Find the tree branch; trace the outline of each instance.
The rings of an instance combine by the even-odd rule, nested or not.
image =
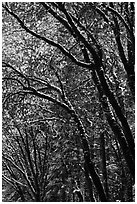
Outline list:
[[[24,171],[21,171],[23,170],[19,168],[14,162],[14,161],[11,160],[13,159],[8,158],[5,156],[3,156],[4,159],[8,161],[21,173],[24,177],[30,187],[30,188],[34,196],[35,194],[35,190],[32,186],[28,178],[27,177],[27,176]]]
[[[93,67],[94,65],[95,64],[91,63],[90,64],[79,61],[63,47],[60,44],[53,41],[45,37],[40,35],[33,31],[29,29],[17,15],[6,7],[7,6],[3,6],[7,12],[13,16],[19,23],[22,28],[25,29],[26,32],[41,40],[42,40],[47,43],[51,45],[52,46],[57,47],[64,55],[68,57],[75,63],[79,66],[86,67],[91,69],[92,65]]]
[[[124,25],[127,30],[132,38],[134,38],[133,34],[129,27],[122,16],[114,9],[112,7],[108,6],[105,8],[107,9],[116,15],[121,21],[121,23],[122,21]]]
[[[3,67],[8,67],[15,71],[17,74],[20,74],[18,75],[25,79],[28,85],[29,86],[30,86],[29,81],[26,76],[19,71],[17,70],[11,65],[3,61],[2,64]],[[23,85],[23,84],[22,83],[22,85]]]
[[[76,27],[75,23],[72,18],[71,16],[67,11],[64,5],[63,4],[59,2],[58,4],[60,9],[61,9],[61,10],[65,15],[68,21],[72,28],[75,32],[76,36],[77,36],[78,40],[82,42],[92,55],[93,57],[94,63],[96,64],[100,64],[100,60],[98,55],[93,47],[89,44],[85,38],[81,33],[77,27]]]
[[[2,175],[4,179],[12,183],[12,182],[15,183],[19,184],[20,186],[27,187],[27,186],[19,181],[15,180],[14,178],[10,179],[4,175]]]
[[[25,87],[25,90],[28,92],[24,92],[27,94],[34,95],[40,98],[42,98],[52,102],[58,105],[64,109],[69,113],[72,114],[73,111],[68,107],[65,103],[61,102],[58,100],[52,97],[40,92],[40,91],[37,90],[32,87]]]
[[[76,36],[73,29],[71,27],[65,19],[58,14],[56,14],[58,13],[54,11],[47,3],[41,2],[41,3],[46,10],[53,16],[61,23],[65,26],[65,27],[72,35],[72,37],[73,35],[75,39],[76,37]],[[58,5],[54,3],[54,5],[56,5],[57,9],[58,7],[57,6]]]
[[[8,77],[4,77],[3,80],[7,80],[16,81],[23,87],[24,87],[24,84],[19,80],[14,78]]]

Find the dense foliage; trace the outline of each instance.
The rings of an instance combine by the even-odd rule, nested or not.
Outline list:
[[[2,162],[3,166],[3,201],[65,202],[88,201],[96,202],[134,201],[135,158],[134,139],[134,114],[135,80],[134,66],[135,62],[135,41],[134,33],[135,19],[134,2],[124,2],[107,3],[95,2],[47,3],[25,2],[12,2],[3,4],[3,60],[2,64],[3,72],[3,154]]]

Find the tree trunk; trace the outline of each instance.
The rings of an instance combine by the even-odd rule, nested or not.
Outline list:
[[[95,170],[93,162],[91,161],[90,150],[87,137],[83,126],[80,120],[75,112],[74,113],[74,119],[78,126],[78,129],[80,133],[80,137],[81,143],[83,148],[84,156],[85,163],[87,167],[87,170],[92,179],[94,184],[96,188],[101,202],[106,202],[107,200],[102,184],[98,175],[96,171]]]
[[[90,202],[95,202],[95,199],[93,193],[93,189],[92,185],[93,185],[90,177],[89,176],[88,170],[86,165],[84,162],[84,166],[86,181],[88,182],[86,182],[88,187],[89,195],[90,199]]]
[[[129,169],[134,180],[135,178],[135,171],[134,154],[134,140],[131,132],[126,119],[124,116],[120,107],[117,103],[113,94],[110,90],[106,81],[105,76],[104,78],[103,68],[98,68],[97,71],[90,69],[92,70],[91,72],[93,81],[99,93],[99,98],[103,108],[103,110],[106,116],[108,123],[110,126],[114,134],[117,138],[122,150]],[[111,112],[109,103],[110,102],[115,111],[123,126],[124,130],[122,131],[121,127],[120,126],[113,115],[112,110]],[[86,62],[90,62],[89,56],[85,47],[82,47],[83,56],[84,56]],[[108,103],[108,98],[109,100],[110,101]],[[125,134],[123,134],[123,132],[124,131]],[[127,143],[128,140],[128,145]]]

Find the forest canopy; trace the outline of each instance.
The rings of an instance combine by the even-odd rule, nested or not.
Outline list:
[[[133,2],[30,2],[3,2],[2,7],[2,101],[3,106],[2,135],[2,174],[3,201],[10,202],[113,202],[132,202],[136,199],[134,193],[135,171],[135,144],[134,140],[135,132],[134,105],[135,101],[135,6]]]

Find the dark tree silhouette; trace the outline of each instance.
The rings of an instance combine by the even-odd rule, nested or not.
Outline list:
[[[54,131],[57,138],[60,133],[60,124],[67,120],[68,121],[66,126],[69,130],[69,138],[73,129],[79,141],[75,143],[79,152],[82,148],[83,161],[77,153],[77,160],[82,169],[78,172],[84,172],[89,199],[94,202],[96,199],[102,202],[113,201],[109,193],[109,174],[108,169],[110,158],[107,162],[107,144],[105,141],[105,137],[112,142],[116,142],[112,149],[117,152],[113,158],[117,158],[118,164],[121,166],[119,159],[122,156],[122,161],[125,167],[119,169],[124,173],[120,176],[124,178],[128,175],[130,186],[130,201],[135,177],[135,152],[134,135],[133,127],[134,125],[133,110],[129,120],[128,115],[131,105],[134,110],[135,81],[134,64],[135,64],[134,7],[134,2],[96,3],[81,2],[63,3],[59,2],[53,3],[3,3],[3,19],[11,26],[8,31],[15,40],[15,53],[7,50],[8,44],[4,35],[3,56],[3,84],[4,88],[3,95],[3,104],[5,112],[5,121],[12,116],[12,121],[16,120],[29,126],[28,120],[32,119],[36,126],[45,131],[45,126],[42,128],[40,121],[52,121],[48,123],[52,130],[51,134],[54,139]],[[20,130],[21,141],[16,136],[14,140],[18,143],[19,153],[21,150],[21,156],[15,154],[9,156],[4,152],[3,156],[4,164],[4,180],[14,187],[22,201],[25,201],[25,186],[27,185],[30,189],[27,196],[34,201],[47,201],[44,194],[44,189],[47,184],[45,180],[41,190],[39,182],[45,179],[43,172],[45,166],[40,170],[41,162],[45,165],[45,158],[41,157],[43,153],[39,150],[38,142],[35,138],[37,134],[32,128],[29,132],[25,130],[25,139]],[[91,143],[92,121],[90,120],[91,114],[98,115],[99,110],[93,111],[96,105],[92,105],[92,95],[96,94],[97,107],[101,107],[102,111],[100,120],[103,125],[97,124],[103,129],[99,132],[101,156],[94,157],[97,151]],[[56,197],[51,198],[51,201],[67,200],[67,194],[65,189],[66,183],[65,179],[72,178],[76,181],[76,175],[72,175],[72,168],[70,172],[63,160],[63,166],[62,181],[63,185],[60,191],[56,185],[55,192],[60,192]],[[77,187],[72,181],[75,188],[69,188],[74,197],[76,196],[80,202],[85,200],[83,194],[80,188],[80,181]],[[95,160],[102,158],[102,168],[96,168]],[[45,117],[43,106],[49,110],[45,111],[49,114]],[[28,179],[27,174],[31,174],[34,180]],[[3,24],[3,33],[5,33],[7,28]],[[15,35],[17,29],[19,29],[19,36]],[[29,136],[32,144],[30,152]],[[68,137],[66,137],[60,141],[66,142]],[[21,45],[18,44],[18,38],[22,41]],[[14,160],[17,156],[18,165]],[[19,172],[16,176],[14,169]],[[29,49],[24,46],[28,43]],[[23,65],[20,59],[22,55]],[[108,132],[111,132],[112,136],[110,137]],[[18,179],[21,173],[21,181]],[[119,201],[121,198],[114,198]],[[94,140],[96,145],[98,140]],[[29,166],[27,168],[27,162],[29,162]],[[22,180],[24,176],[25,184]],[[126,184],[122,180],[122,185]],[[72,128],[69,128],[70,123]],[[65,129],[63,133],[65,136]]]

